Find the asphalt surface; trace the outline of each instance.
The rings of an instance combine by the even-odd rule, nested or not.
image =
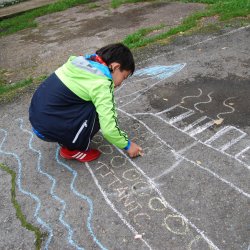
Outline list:
[[[218,34],[195,35],[187,37],[180,37],[169,46],[157,46],[141,50],[136,53],[137,71],[115,93],[121,127],[128,132],[130,138],[142,146],[145,153],[143,157],[131,159],[121,150],[114,147],[104,140],[100,132],[95,137],[92,145],[103,153],[97,161],[86,164],[64,160],[58,156],[58,145],[41,141],[32,135],[27,112],[30,96],[25,96],[22,100],[0,107],[0,161],[17,172],[17,199],[28,221],[42,229],[47,235],[43,242],[43,249],[195,249],[199,250],[216,249],[250,249],[250,212],[249,208],[250,190],[250,99],[249,44],[250,26],[242,28],[225,30]],[[1,249],[29,249],[34,248],[35,235],[21,226],[10,200],[10,176],[2,169],[0,173],[1,221]]]

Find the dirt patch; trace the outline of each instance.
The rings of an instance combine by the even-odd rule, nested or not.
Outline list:
[[[90,9],[88,5],[84,5],[72,8],[65,11],[52,14],[37,18],[38,27],[24,30],[12,35],[0,38],[1,51],[0,58],[0,67],[12,72],[9,80],[13,82],[19,80],[51,73],[66,60],[70,55],[84,53],[90,53],[96,50],[96,49],[109,43],[121,41],[126,36],[136,31],[141,28],[164,24],[169,28],[179,25],[185,17],[196,11],[204,9],[205,5],[199,4],[169,3],[140,3],[123,5],[116,9],[110,9],[110,1],[100,1],[96,3],[101,7]]]

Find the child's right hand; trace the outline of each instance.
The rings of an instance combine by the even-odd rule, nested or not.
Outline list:
[[[131,158],[136,157],[140,155],[142,156],[143,155],[143,151],[141,147],[135,143],[133,142],[132,141],[130,147],[127,151],[128,153]]]

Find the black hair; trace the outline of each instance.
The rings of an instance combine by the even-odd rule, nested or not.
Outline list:
[[[133,56],[129,48],[121,43],[117,43],[115,44],[111,44],[101,48],[100,49],[96,51],[96,54],[101,57],[104,62],[109,66],[111,63],[116,62],[120,64],[121,65],[120,68],[122,70],[126,70],[131,72],[131,76],[134,73],[135,69],[135,64]]]

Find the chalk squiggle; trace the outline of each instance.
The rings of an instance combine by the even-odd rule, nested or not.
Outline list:
[[[23,128],[23,120],[19,118],[18,120],[21,122],[20,125],[20,129],[24,132],[26,132],[30,134],[31,136],[29,142],[29,148],[34,152],[38,154],[37,168],[38,172],[46,176],[52,181],[52,185],[50,191],[51,196],[56,200],[60,202],[63,206],[63,208],[60,213],[59,219],[62,224],[67,228],[68,232],[68,242],[79,250],[80,250],[84,249],[80,247],[72,240],[73,232],[73,231],[70,225],[63,219],[64,217],[66,206],[67,206],[64,200],[54,194],[54,190],[56,185],[56,180],[50,175],[42,170],[41,165],[41,160],[42,156],[40,150],[37,150],[33,148],[32,143],[34,135],[29,131]]]
[[[17,154],[10,152],[4,151],[1,149],[4,142],[5,142],[7,135],[8,134],[6,130],[0,128],[0,132],[1,130],[4,134],[4,138],[1,143],[0,146],[0,153],[7,155],[11,155],[11,156],[15,157],[18,163],[18,170],[17,185],[19,190],[24,194],[30,197],[34,200],[36,201],[36,209],[34,215],[34,216],[39,224],[41,224],[49,233],[48,239],[46,241],[45,245],[45,249],[47,250],[53,236],[53,231],[49,225],[45,222],[38,216],[40,208],[41,208],[41,200],[34,194],[30,192],[23,189],[22,186],[22,179],[21,181],[22,173],[22,166],[21,161]]]
[[[84,200],[89,204],[89,214],[87,220],[87,227],[94,241],[101,249],[106,250],[107,250],[99,241],[96,237],[92,229],[91,222],[93,214],[93,204],[92,200],[88,197],[80,193],[75,189],[74,184],[75,181],[78,174],[77,173],[77,172],[70,167],[65,163],[59,160],[59,146],[56,151],[56,155],[55,158],[58,164],[61,165],[69,171],[73,176],[72,183],[71,181],[70,187],[72,192],[79,197]]]
[[[207,96],[209,97],[209,101],[205,102],[199,102],[195,104],[194,103],[194,108],[202,113],[203,112],[205,112],[196,107],[197,105],[209,103],[213,100],[212,99],[210,95],[214,92],[210,92]]]
[[[230,99],[234,98],[236,97],[230,97],[228,98],[223,101],[223,105],[231,109],[231,111],[226,112],[222,112],[217,115],[217,116],[220,120],[220,117],[222,119],[221,115],[233,113],[235,110],[233,107],[227,104],[226,105],[226,101]]]
[[[198,89],[200,93],[198,95],[194,96],[186,96],[182,98],[181,103],[184,103],[184,100],[188,98],[196,98],[201,96],[202,95],[202,91],[199,87]]]

